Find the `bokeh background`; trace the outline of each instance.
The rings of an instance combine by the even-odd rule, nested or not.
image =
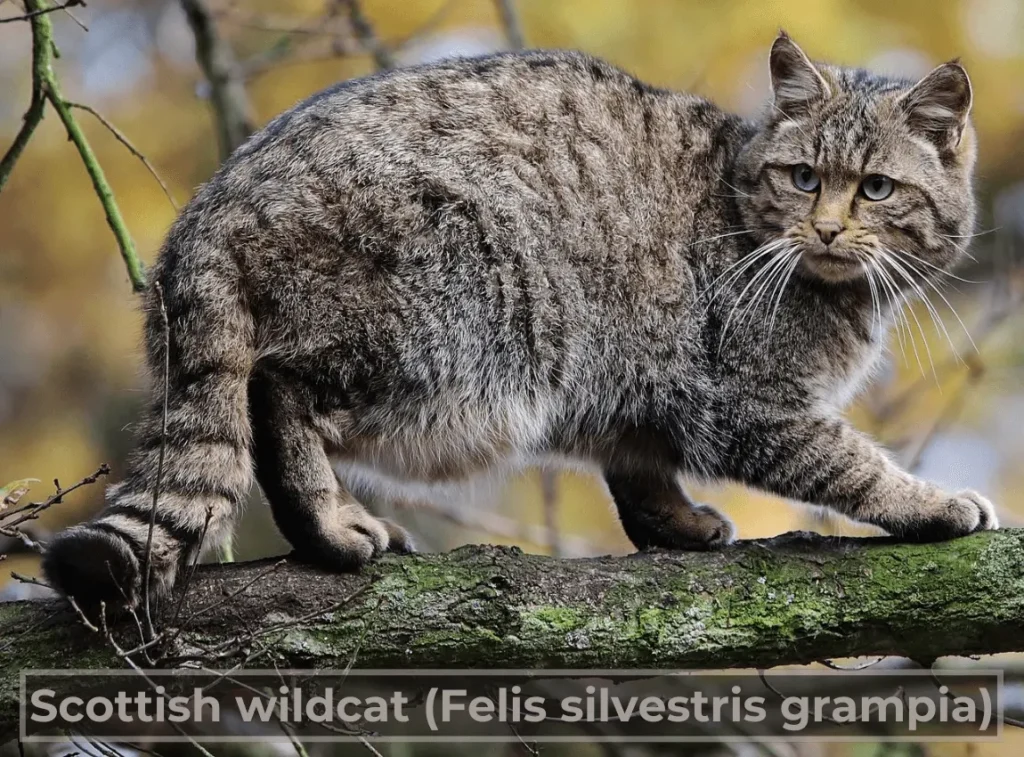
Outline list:
[[[1024,269],[1020,252],[1024,215],[1024,2],[1015,0],[517,0],[518,27],[527,46],[575,48],[602,56],[657,85],[694,91],[738,112],[755,116],[768,96],[767,51],[779,27],[785,28],[813,57],[918,77],[943,60],[960,56],[972,76],[980,150],[978,194],[982,210],[970,260],[930,298],[944,328],[937,327],[923,304],[908,312],[909,331],[893,336],[891,355],[878,379],[850,412],[857,424],[882,438],[907,465],[950,488],[977,488],[998,503],[1005,523],[1024,522]],[[115,481],[131,440],[130,426],[142,401],[140,318],[117,248],[78,155],[51,110],[0,194],[0,481],[38,477],[30,498],[43,498],[55,477],[67,486],[109,461]],[[194,40],[180,5],[172,0],[90,0],[88,6],[52,15],[61,56],[56,65],[67,98],[90,105],[119,129],[147,157],[180,205],[214,172],[221,158],[206,83],[195,59]],[[567,556],[631,552],[600,482],[575,474],[531,470],[501,489],[474,492],[466,500],[415,508],[409,503],[379,503],[379,508],[406,523],[429,551],[482,540]],[[229,46],[257,126],[331,82],[372,73],[379,62],[335,0],[208,0],[218,32]],[[504,49],[516,41],[494,0],[362,0],[362,12],[379,45],[400,65]],[[144,166],[91,114],[78,112],[144,260],[151,262],[176,211]],[[868,532],[824,514],[733,487],[696,487],[697,496],[720,506],[736,520],[743,539],[802,528],[851,535]],[[30,96],[30,32],[26,23],[0,24],[0,154],[15,136]],[[287,551],[255,490],[233,554],[242,559]],[[33,525],[37,538],[89,515],[102,504],[101,486],[84,488]],[[928,755],[1012,755],[1024,748],[1024,738],[1011,734],[1005,745],[928,746]],[[0,590],[13,597],[24,589],[6,580],[10,570],[36,573],[37,559],[8,540]],[[0,0],[0,18],[21,14],[19,0]],[[819,754],[875,754],[837,745]]]

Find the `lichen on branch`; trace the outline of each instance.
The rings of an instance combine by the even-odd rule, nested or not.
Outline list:
[[[926,664],[941,656],[1024,651],[1024,530],[1008,529],[935,544],[899,544],[887,539],[852,539],[798,534],[741,543],[720,552],[648,554],[566,560],[525,554],[515,548],[467,547],[448,553],[383,558],[356,574],[330,574],[289,562],[267,561],[200,567],[180,608],[172,601],[157,622],[166,643],[147,647],[156,665],[172,666],[217,650],[217,658],[203,663],[223,670],[239,664],[261,667],[344,668],[351,663],[368,668],[492,667],[497,668],[702,668],[765,667],[863,655],[901,655]],[[17,676],[23,668],[91,668],[126,664],[98,634],[85,633],[74,614],[50,601],[0,604],[0,731],[17,717]],[[131,648],[131,622],[118,626],[122,650]]]

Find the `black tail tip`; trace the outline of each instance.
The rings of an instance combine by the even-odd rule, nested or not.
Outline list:
[[[138,603],[141,580],[139,562],[126,539],[84,523],[64,531],[51,542],[43,558],[43,570],[50,584],[64,595],[72,598],[87,613],[94,617],[101,605],[113,612],[125,607],[135,607]]]

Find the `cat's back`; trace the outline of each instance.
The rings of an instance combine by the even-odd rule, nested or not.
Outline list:
[[[392,209],[400,196],[426,195],[428,204],[458,197],[489,199],[489,203],[512,211],[517,204],[538,204],[562,217],[589,215],[609,202],[650,217],[657,202],[686,201],[674,193],[696,191],[707,178],[708,156],[720,146],[728,117],[701,98],[653,87],[603,60],[573,51],[531,51],[453,60],[387,72],[340,84],[318,93],[278,117],[235,152],[206,192],[228,199],[239,197],[265,205],[265,211],[282,217],[311,203],[342,204],[353,200]]]
[[[566,270],[567,286],[587,297],[615,296],[650,259],[681,265],[675,253],[697,234],[708,235],[695,211],[705,202],[737,129],[736,120],[701,98],[653,87],[603,60],[572,51],[533,51],[454,60],[385,72],[325,89],[278,117],[240,147],[185,213],[180,226],[198,225],[235,247],[246,242],[238,258],[251,260],[250,279],[273,290],[296,260],[312,253],[334,275],[376,276],[381,271],[407,271],[451,264],[451,255],[471,254],[470,265],[491,266],[481,255],[504,260],[542,256],[538,266]],[[578,282],[573,272],[581,267],[595,273]],[[674,278],[662,269],[656,278]]]

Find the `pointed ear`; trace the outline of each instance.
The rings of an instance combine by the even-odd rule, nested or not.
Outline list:
[[[899,99],[909,126],[923,137],[929,140],[942,152],[954,150],[959,144],[971,110],[973,96],[971,84],[967,72],[957,60],[939,65]]]
[[[772,47],[770,55],[770,73],[775,106],[785,115],[792,115],[804,112],[814,103],[831,97],[831,88],[826,80],[802,50],[784,31],[781,30]]]

